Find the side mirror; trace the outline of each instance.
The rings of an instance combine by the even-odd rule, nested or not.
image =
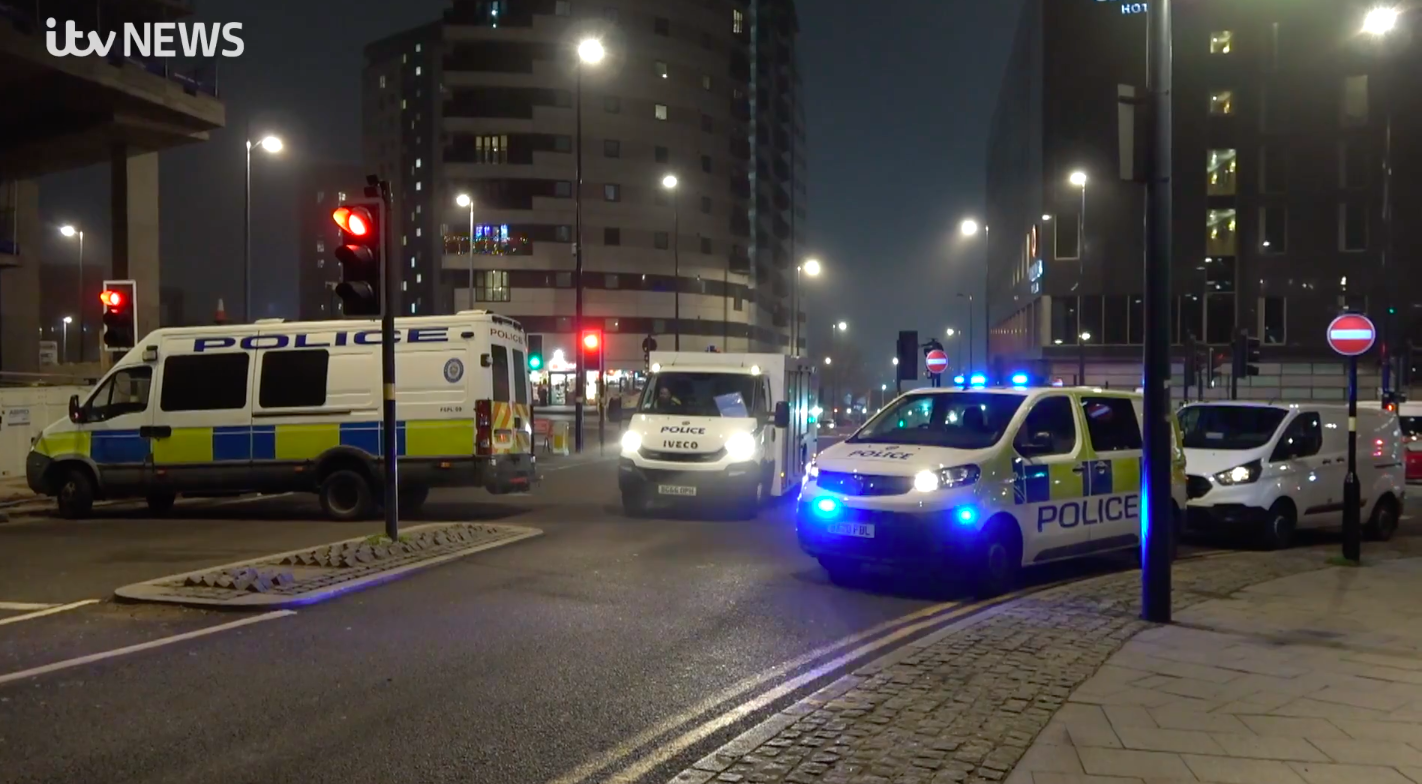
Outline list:
[[[782,401],[775,404],[773,415],[773,423],[776,428],[788,428],[790,423],[790,408],[787,401]]]
[[[77,423],[81,423],[84,417],[83,410],[80,404],[78,395],[73,395],[69,398],[68,405],[68,414],[71,422]]]

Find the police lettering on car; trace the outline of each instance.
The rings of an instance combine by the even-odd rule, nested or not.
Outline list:
[[[327,333],[309,333],[248,335],[240,338],[233,336],[199,337],[193,339],[193,353],[232,348],[238,348],[250,351],[267,349],[340,347],[350,345],[379,345],[381,341],[380,329],[353,331],[344,330]],[[394,342],[425,343],[450,343],[449,329],[445,327],[429,328],[397,329],[394,334]]]
[[[1137,518],[1139,514],[1139,495],[1125,495],[1070,501],[1055,505],[1043,503],[1037,510],[1037,532],[1042,532],[1050,525],[1058,525],[1064,528]]]

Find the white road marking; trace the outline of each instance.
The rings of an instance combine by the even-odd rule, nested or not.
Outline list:
[[[297,614],[290,610],[279,610],[185,633],[111,650],[79,657],[16,672],[0,675],[0,685],[11,682],[26,679],[107,659],[114,658],[233,629],[265,621]]]
[[[55,603],[4,602],[0,600],[0,610],[7,611],[23,611],[42,610],[57,606]]]
[[[226,499],[213,501],[209,506],[222,506],[249,503],[262,500],[269,500],[281,498],[294,495],[294,491],[276,494],[263,494],[241,497],[233,499]],[[195,501],[200,499],[190,499]]]
[[[547,784],[577,784],[590,778],[596,773],[624,760],[644,745],[694,719],[709,710],[758,686],[812,661],[895,627],[927,617],[875,642],[860,647],[767,693],[735,709],[676,739],[615,778],[601,781],[631,781],[703,737],[795,689],[865,654],[924,628],[960,617],[982,607],[1008,601],[1033,591],[1019,591],[988,602],[969,604],[958,602],[942,603],[879,624],[864,631],[848,636],[739,682],[638,734],[553,780]],[[712,729],[704,729],[713,722],[723,722]],[[639,771],[629,778],[628,771]]]
[[[21,615],[0,619],[0,626],[55,614],[99,602],[99,599],[88,599],[58,606],[47,606],[43,609]]]

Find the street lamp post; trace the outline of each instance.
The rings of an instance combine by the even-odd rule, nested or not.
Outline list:
[[[960,231],[963,236],[970,237],[974,236],[981,230],[984,235],[984,255],[985,259],[983,275],[986,280],[988,264],[987,260],[990,255],[990,226],[986,224],[979,224],[976,220],[969,218],[962,221],[960,225]],[[968,371],[972,370],[971,366],[973,362],[973,336],[974,332],[973,313],[973,295],[959,292],[956,296],[966,298],[969,303],[969,318],[967,334],[968,348]],[[985,323],[985,335],[990,327],[986,325],[988,317],[986,304],[983,308]]]
[[[1076,170],[1069,175],[1069,183],[1080,190],[1080,205],[1078,215],[1078,248],[1077,252],[1079,264],[1078,280],[1075,288],[1081,287],[1084,283],[1084,259],[1086,243],[1085,237],[1086,215],[1086,193],[1088,181],[1088,176],[1084,171]]]
[[[831,350],[837,345],[836,340],[840,333],[847,331],[848,325],[846,321],[840,320],[832,325]],[[839,372],[835,372],[832,376],[831,383],[831,389],[832,399],[837,406],[838,398],[837,396],[839,379]],[[826,365],[832,364],[828,356],[826,359]]]
[[[86,356],[85,341],[85,303],[84,286],[85,282],[84,269],[84,232],[71,225],[65,225],[60,228],[61,234],[66,237],[78,237],[78,277],[79,285],[77,290],[79,327],[80,337],[79,361],[83,362]],[[70,317],[65,317],[65,324],[70,323]],[[65,351],[67,363],[67,344]]]
[[[962,342],[961,337],[956,341],[957,347],[956,356],[955,360],[959,370],[962,369]],[[945,329],[947,338],[952,339],[960,333],[952,327],[949,327]]]
[[[973,308],[974,296],[971,294],[966,294],[959,292],[956,296],[960,298],[965,298],[968,302],[968,328],[966,333],[967,351],[967,365],[964,369],[970,373],[973,365],[973,328],[974,324],[973,313]]]
[[[577,47],[575,115],[575,179],[574,190],[575,212],[575,235],[574,239],[575,261],[574,281],[575,297],[574,341],[576,346],[574,402],[575,416],[574,431],[575,452],[581,453],[583,448],[583,432],[586,378],[586,357],[580,343],[583,329],[583,273],[582,194],[583,177],[582,110],[583,98],[582,91],[583,73],[585,66],[598,64],[605,58],[605,50],[601,41],[595,38],[588,38],[581,41]]]
[[[456,199],[456,205],[462,208],[467,206],[469,213],[469,268],[468,273],[469,309],[474,309],[475,295],[475,288],[474,235],[475,231],[474,224],[474,200],[467,194],[459,194]]]
[[[1078,386],[1085,386],[1085,345],[1091,338],[1091,333],[1083,331],[1078,335]]]
[[[283,140],[273,135],[267,135],[254,144],[251,138],[249,122],[247,129],[245,146],[246,150],[246,162],[244,218],[243,267],[243,308],[244,322],[250,323],[251,319],[250,301],[251,297],[251,269],[250,246],[251,222],[251,184],[252,152],[254,145],[270,154],[279,153],[283,148]]]
[[[791,356],[795,355],[799,352],[798,341],[798,329],[800,310],[798,293],[800,286],[801,273],[810,277],[817,277],[820,273],[822,268],[818,258],[809,258],[802,264],[797,264],[792,294]]]
[[[662,187],[669,192],[673,211],[673,229],[670,242],[673,256],[674,267],[674,350],[680,351],[680,293],[681,283],[679,269],[679,223],[678,178],[673,174],[666,174],[662,180]]]
[[[69,315],[62,318],[62,364],[68,364],[67,335],[68,325],[74,320]],[[81,355],[82,353],[82,334],[81,336]]]

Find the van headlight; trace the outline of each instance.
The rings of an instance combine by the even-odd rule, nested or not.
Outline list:
[[[980,474],[980,468],[975,465],[965,465],[943,469],[922,471],[914,476],[914,489],[919,492],[932,492],[941,488],[953,488],[971,485],[978,481]]]
[[[809,479],[816,480],[818,479],[820,471],[816,460],[812,458],[807,467],[806,473]]]
[[[624,453],[634,453],[641,449],[642,442],[642,438],[640,434],[634,431],[629,430],[622,435],[621,442],[621,446]]]
[[[1213,478],[1219,484],[1229,486],[1247,484],[1255,482],[1259,479],[1262,471],[1261,460],[1256,460],[1249,463],[1216,473]]]
[[[725,448],[730,459],[735,462],[743,462],[753,459],[757,446],[756,439],[750,433],[740,432],[730,435],[725,444]]]

